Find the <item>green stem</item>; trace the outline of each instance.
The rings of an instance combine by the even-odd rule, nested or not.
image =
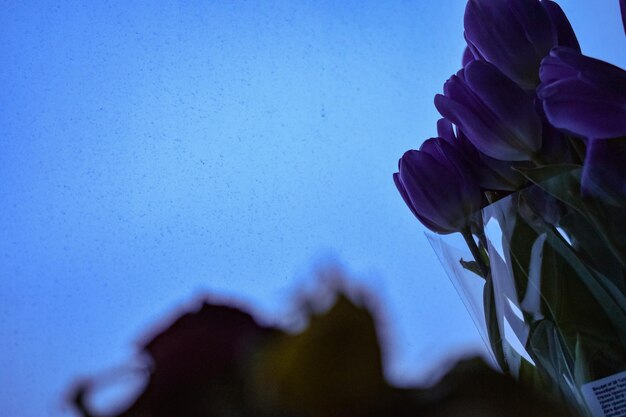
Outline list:
[[[503,373],[509,374],[509,367],[504,354],[503,337],[499,329],[496,307],[496,303],[492,277],[490,272],[490,268],[487,260],[483,257],[483,253],[474,240],[472,233],[469,228],[461,232],[465,241],[486,281],[483,294],[484,302],[486,326],[490,344],[497,362]],[[482,237],[479,233],[479,239],[482,245],[486,245],[486,238],[483,232]]]
[[[586,152],[586,148],[584,142],[582,142],[582,140],[568,136],[569,141],[577,155],[578,159],[578,163],[581,164],[584,162]]]
[[[485,279],[489,274],[489,267],[485,261],[484,257],[482,255],[481,251],[475,241],[469,229],[461,231],[462,235],[480,270]]]

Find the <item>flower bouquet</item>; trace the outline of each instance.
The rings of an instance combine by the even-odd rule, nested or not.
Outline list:
[[[464,20],[467,45],[461,70],[444,84],[444,93],[435,97],[435,105],[443,117],[437,124],[437,137],[426,140],[419,149],[405,152],[393,180],[409,208],[426,227],[440,235],[461,234],[469,253],[457,252],[441,238],[429,238],[476,320],[500,369],[553,398],[565,402],[584,416],[626,416],[626,71],[607,63],[582,54],[576,37],[563,11],[555,2],[532,0],[469,0]],[[476,287],[482,293],[477,303]]]

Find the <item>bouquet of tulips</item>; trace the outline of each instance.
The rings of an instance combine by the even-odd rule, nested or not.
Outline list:
[[[547,394],[568,403],[584,416],[626,416],[626,212],[626,71],[608,63],[583,55],[575,34],[565,14],[556,2],[543,0],[470,0],[465,9],[464,26],[467,44],[462,63],[463,67],[444,84],[443,94],[435,96],[435,106],[443,117],[437,124],[437,137],[426,140],[418,150],[409,150],[401,157],[394,181],[407,206],[426,227],[437,234],[461,233],[471,255],[455,259],[449,269],[457,279],[482,280],[482,320],[492,354],[501,370]],[[626,1],[621,0],[622,17],[626,12]]]

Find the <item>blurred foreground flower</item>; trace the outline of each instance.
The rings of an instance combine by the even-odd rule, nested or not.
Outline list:
[[[308,317],[308,326],[297,334],[261,326],[248,314],[233,307],[203,303],[199,310],[182,315],[143,346],[143,350],[150,358],[149,380],[143,393],[123,412],[108,415],[120,417],[157,417],[166,416],[189,417],[254,416],[281,417],[344,417],[404,416],[455,417],[461,415],[488,417],[515,416],[522,417],[567,416],[557,406],[522,388],[513,380],[492,370],[479,359],[462,361],[435,386],[424,388],[398,388],[389,384],[384,377],[376,319],[367,307],[368,296],[336,286],[331,288],[332,306],[325,312],[300,311]],[[74,391],[74,400],[83,416],[95,417],[88,404],[91,393],[87,385],[78,385]],[[308,305],[325,304],[325,300],[312,300]],[[330,292],[326,291],[316,297],[326,297]]]
[[[150,378],[145,390],[132,406],[119,416],[149,415],[154,416],[193,416],[201,409],[210,415],[218,415],[229,409],[237,409],[244,403],[245,393],[242,389],[247,358],[259,346],[266,342],[275,331],[259,325],[251,315],[234,307],[223,305],[214,305],[204,301],[198,311],[186,313],[142,346],[143,351],[150,357]]]

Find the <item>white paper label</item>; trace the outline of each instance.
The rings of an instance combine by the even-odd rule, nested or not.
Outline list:
[[[593,416],[594,417],[626,417],[626,371],[620,373],[582,385],[581,388],[584,398]]]

